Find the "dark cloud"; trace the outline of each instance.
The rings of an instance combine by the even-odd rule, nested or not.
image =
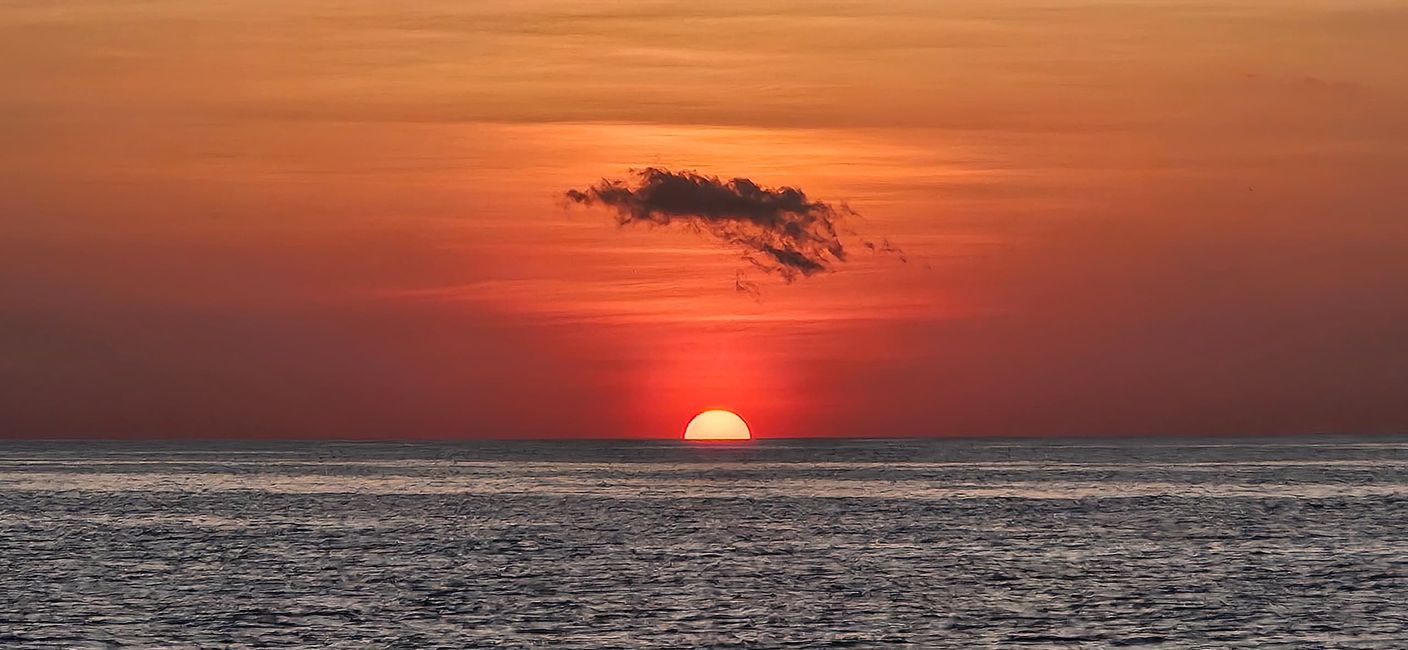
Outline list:
[[[605,179],[583,190],[571,189],[565,194],[568,202],[586,205],[602,205],[615,209],[619,225],[639,223],[666,225],[681,223],[715,237],[742,250],[745,259],[765,272],[776,273],[788,282],[828,270],[848,257],[846,249],[838,234],[843,218],[854,214],[849,208],[809,199],[802,190],[786,186],[775,188],[764,187],[744,177],[727,181],[689,171],[673,171],[656,168],[632,170],[633,180]],[[881,252],[899,252],[887,242],[880,246],[862,241],[868,249]],[[743,291],[754,285],[738,280],[735,285]]]

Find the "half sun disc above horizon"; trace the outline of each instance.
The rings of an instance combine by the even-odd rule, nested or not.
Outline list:
[[[747,440],[751,439],[751,433],[747,424],[741,417],[731,411],[714,409],[697,414],[688,424],[684,433],[684,440],[713,441]]]

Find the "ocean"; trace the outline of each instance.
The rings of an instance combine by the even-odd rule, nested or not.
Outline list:
[[[1408,648],[1408,438],[1270,438],[1144,441],[766,440],[744,444],[620,441],[393,443],[235,443],[0,442],[0,648],[197,647],[201,648],[780,647],[1133,647],[1166,648],[1255,647]]]

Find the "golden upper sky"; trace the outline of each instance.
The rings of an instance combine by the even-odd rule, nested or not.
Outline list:
[[[0,435],[673,436],[702,408],[737,409],[760,436],[1225,433],[1404,430],[1408,422],[1400,388],[1408,373],[1408,260],[1408,5],[1387,0],[679,2],[432,1],[412,3],[304,0],[0,2],[0,383]],[[851,261],[788,285],[741,262],[737,251],[685,228],[617,227],[606,210],[565,205],[563,192],[650,165],[801,188],[812,197],[854,208]],[[907,260],[860,251],[860,237],[891,239]],[[734,291],[740,270],[759,295]]]

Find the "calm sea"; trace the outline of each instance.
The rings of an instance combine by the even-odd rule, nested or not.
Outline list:
[[[0,648],[157,647],[1033,647],[1408,647],[1408,439],[1324,439],[1142,442],[766,441],[734,446],[630,442],[457,443],[453,444],[0,443]]]

